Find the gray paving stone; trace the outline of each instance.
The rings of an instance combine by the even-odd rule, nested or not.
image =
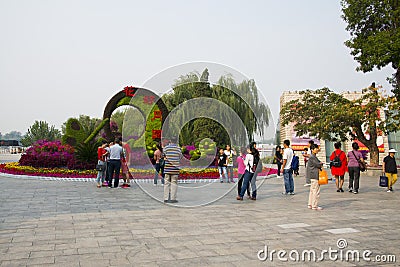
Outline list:
[[[268,180],[259,188],[257,201],[235,201],[235,190],[212,205],[188,209],[171,207],[155,201],[137,188],[125,190],[96,189],[94,183],[48,181],[16,179],[0,177],[0,185],[3,190],[0,196],[0,266],[32,266],[36,265],[73,266],[206,266],[266,266],[303,265],[296,262],[259,262],[256,253],[266,245],[271,249],[297,250],[337,248],[336,243],[339,238],[346,239],[349,249],[373,250],[374,254],[394,254],[400,257],[400,215],[397,208],[400,201],[400,191],[389,194],[377,186],[377,177],[362,176],[360,194],[337,193],[333,182],[321,188],[321,205],[326,208],[321,212],[311,211],[306,208],[309,189],[303,187],[304,177],[300,176],[295,179],[296,196],[281,196],[284,181],[275,178]],[[307,262],[302,266],[377,266],[371,263],[334,262],[326,261],[319,263]],[[332,234],[324,230],[353,227],[361,232]],[[177,193],[183,203],[187,195]],[[222,185],[218,184],[215,190],[222,190]],[[279,225],[293,226],[285,229]],[[397,266],[392,263],[381,266]],[[198,197],[193,190],[192,198]],[[155,189],[161,191],[161,186]]]

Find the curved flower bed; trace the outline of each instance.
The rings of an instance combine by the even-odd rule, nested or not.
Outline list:
[[[72,170],[64,168],[40,168],[28,166],[22,166],[17,162],[10,163],[0,164],[0,172],[15,175],[19,175],[42,176],[46,177],[69,178],[95,178],[97,174],[97,170]],[[180,179],[219,179],[219,174],[217,168],[209,168],[205,169],[195,168],[185,168],[180,171]],[[152,169],[144,170],[131,168],[130,171],[133,177],[137,179],[154,179],[154,170]],[[264,168],[262,173],[258,176],[265,176],[278,173],[276,169]],[[235,169],[234,175],[236,178],[237,172]]]

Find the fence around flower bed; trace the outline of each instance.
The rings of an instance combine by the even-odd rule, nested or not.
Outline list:
[[[72,170],[65,168],[39,168],[27,166],[22,166],[17,162],[8,163],[0,164],[0,172],[15,175],[20,175],[39,176],[46,177],[69,178],[95,178],[97,174],[97,170]],[[179,180],[190,180],[213,179],[219,179],[218,168],[207,168],[203,169],[197,168],[184,168],[180,170]],[[146,169],[146,170],[131,168],[130,171],[134,179],[154,179],[154,169]],[[262,169],[264,170],[258,176],[266,176],[276,174],[278,170],[267,167]],[[237,178],[237,171],[235,168],[234,175]]]

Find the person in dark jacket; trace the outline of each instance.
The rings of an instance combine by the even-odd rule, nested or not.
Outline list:
[[[311,153],[308,161],[307,168],[307,172],[311,181],[310,191],[309,195],[308,206],[309,209],[318,210],[322,210],[323,208],[318,206],[319,199],[320,195],[319,174],[319,172],[322,168],[323,164],[316,156],[316,155],[319,151],[319,146],[313,143],[310,147]]]
[[[393,186],[397,180],[397,165],[394,157],[396,152],[398,152],[394,149],[392,147],[389,151],[389,155],[384,158],[383,161],[382,169],[385,174],[388,178],[388,188],[387,192],[393,192]]]

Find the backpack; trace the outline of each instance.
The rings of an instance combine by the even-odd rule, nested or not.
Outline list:
[[[340,157],[339,157],[342,152],[338,155],[337,156],[336,152],[334,152],[335,156],[335,158],[330,162],[330,166],[331,168],[334,167],[341,167],[342,165],[342,161],[341,163]]]
[[[299,168],[299,157],[296,155],[294,155],[292,159],[291,165],[291,169],[294,170],[300,169]]]

